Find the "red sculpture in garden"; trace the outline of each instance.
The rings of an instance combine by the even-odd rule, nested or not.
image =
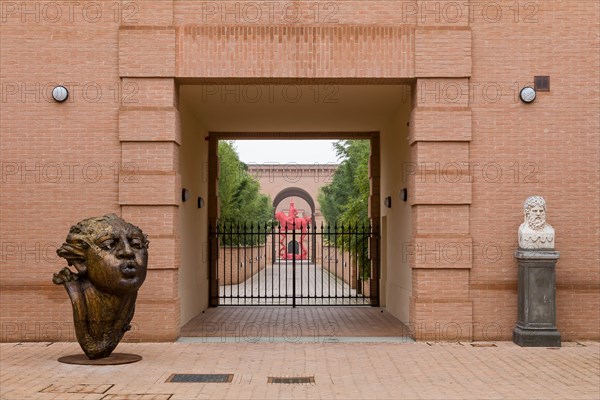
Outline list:
[[[308,228],[312,219],[308,216],[302,218],[298,217],[298,212],[295,208],[293,198],[290,202],[289,214],[287,215],[283,212],[277,212],[275,216],[280,224],[280,244],[279,255],[281,259],[298,259],[303,260],[308,259],[308,251],[305,246],[305,239],[308,233]],[[300,254],[290,253],[288,252],[287,241],[287,235],[295,230],[300,230]]]

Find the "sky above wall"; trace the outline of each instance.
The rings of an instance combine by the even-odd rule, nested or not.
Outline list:
[[[277,163],[282,164],[288,163],[305,164],[319,164],[338,163],[337,157],[333,146],[334,140],[235,140],[234,145],[242,162],[249,164]]]

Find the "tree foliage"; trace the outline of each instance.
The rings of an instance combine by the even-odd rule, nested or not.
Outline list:
[[[246,164],[241,162],[232,142],[226,141],[219,141],[218,153],[220,164],[219,189],[220,207],[220,215],[219,222],[222,229],[235,231],[239,226],[242,231],[244,226],[248,232],[254,226],[256,231],[263,230],[270,223],[273,217],[273,208],[269,196],[260,193],[260,185],[258,181],[247,173],[248,169]],[[237,245],[235,244],[250,245],[263,241],[258,239],[261,235],[233,235],[229,238],[223,235],[221,244]]]
[[[342,224],[368,224],[368,199],[370,191],[370,185],[368,173],[368,164],[370,152],[370,143],[365,140],[344,140],[333,143],[338,157],[342,160],[334,175],[331,183],[321,188],[318,198],[321,209],[327,223],[332,226]]]
[[[324,217],[332,232],[343,231],[356,233],[347,235],[335,235],[335,239],[329,238],[339,247],[343,246],[352,253],[360,268],[362,278],[365,279],[369,277],[370,264],[368,256],[368,244],[367,235],[361,234],[369,229],[368,203],[370,191],[370,185],[368,169],[370,150],[370,143],[366,140],[342,140],[334,144],[337,155],[342,160],[330,184],[321,188],[318,199]]]

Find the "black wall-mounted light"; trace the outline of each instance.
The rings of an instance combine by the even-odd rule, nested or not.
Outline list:
[[[389,196],[384,199],[384,204],[387,208],[391,208],[392,202],[392,200],[390,196]]]
[[[54,100],[60,103],[61,103],[67,100],[69,95],[68,89],[61,85],[54,87],[52,91],[52,96]]]
[[[199,196],[197,199],[197,206],[199,209],[203,208],[204,204],[204,202],[203,198]]]
[[[189,190],[184,188],[182,190],[182,201],[185,202],[188,200],[189,200],[190,194]]]
[[[402,200],[402,201],[406,202],[408,198],[408,195],[407,188],[402,188],[400,192],[400,197]]]

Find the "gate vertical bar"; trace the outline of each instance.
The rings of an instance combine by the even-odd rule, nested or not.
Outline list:
[[[317,295],[317,267],[316,260],[317,259],[313,258],[314,270],[314,285],[313,290],[314,292],[315,304],[317,303],[316,299]],[[316,238],[316,227],[315,225],[311,237],[311,233],[310,229],[311,225],[309,225],[309,234],[308,239],[309,245],[310,247],[311,240],[315,240]],[[309,261],[311,256],[312,252],[310,252],[309,250]],[[315,249],[313,248],[313,253],[314,251]],[[309,267],[310,265],[310,260],[309,262]],[[309,294],[310,296],[310,291]]]
[[[336,299],[338,290],[337,285],[338,267],[339,260],[338,259],[338,254],[337,247],[338,239],[337,235],[338,231],[337,222],[334,228],[334,249],[336,254],[335,255],[335,260],[334,264],[335,272],[334,278],[336,283],[335,288],[334,295]],[[330,289],[331,291],[331,286]]]
[[[366,253],[368,259],[364,260],[367,264],[362,266],[361,292],[362,296],[362,302],[364,305],[365,299],[365,283],[368,278],[366,278],[367,274],[367,269],[370,268],[369,252],[368,243],[371,231],[370,227],[370,223],[365,224],[367,225],[363,225],[362,250],[363,254]],[[368,275],[370,278],[370,270]]]
[[[271,253],[272,255],[272,263],[271,268],[273,269],[273,273],[271,278],[272,288],[271,296],[272,300],[271,300],[273,304],[274,302],[275,293],[274,280],[274,270],[275,270],[274,266],[277,259],[277,254],[275,251],[275,237],[276,229],[273,225],[271,228],[271,237],[273,249]],[[278,276],[279,283],[281,278],[280,274],[280,270]],[[278,287],[280,286],[278,283]]]
[[[255,259],[254,254],[254,241],[255,237],[254,228],[254,224],[252,221],[250,224],[250,252],[251,252],[250,256],[251,268],[253,267]],[[258,304],[260,304],[260,260],[257,256],[257,288],[258,292],[257,296],[259,301],[258,300]],[[254,293],[254,277],[253,272],[251,272],[252,299],[253,301],[255,296]],[[255,236],[258,237],[258,235]]]
[[[284,267],[285,275],[285,297],[286,299],[285,304],[288,304],[288,300],[287,300],[289,296],[288,289],[288,275],[289,271],[288,264],[287,252],[281,252],[285,254],[286,254]],[[284,231],[285,233],[283,237],[283,245],[287,247],[287,237],[288,231],[287,233],[287,228],[286,226]],[[281,227],[280,230],[282,229]]]
[[[300,270],[300,299],[302,299],[304,294],[303,287],[304,279],[302,270]],[[294,255],[293,253],[294,261],[294,270],[296,269],[297,263],[297,251],[302,251],[296,247],[296,240],[293,240],[294,248]],[[302,223],[300,226],[300,230],[302,230]],[[295,234],[295,227],[294,229],[294,236]],[[302,261],[301,260],[300,265],[302,265]],[[301,231],[299,235],[302,235]]]
[[[359,236],[358,227],[358,222],[356,222],[353,230],[350,230],[351,238],[351,244],[353,248],[351,258],[350,256],[351,270],[351,275],[349,279],[349,298],[355,297],[358,291],[357,286],[355,283],[356,278],[354,276],[358,277],[358,256],[359,258],[358,249],[358,240]],[[355,293],[356,294],[352,295],[352,289],[353,285],[355,289]],[[350,300],[350,304],[353,302]]]
[[[243,284],[244,288],[243,293],[242,299],[243,298],[244,305],[246,305],[247,283],[245,279],[246,272],[245,268],[245,264],[240,260],[243,260],[243,250],[242,246],[243,240],[243,226],[238,222],[237,241],[237,266],[238,274],[242,273]]]
[[[296,230],[295,222],[295,218],[292,225],[292,245],[294,246],[294,250],[292,256],[292,281],[293,279],[292,286],[292,304],[294,308],[296,305],[296,267],[295,246],[296,241],[295,238],[295,228]]]
[[[268,287],[268,279],[267,268],[269,267],[268,262],[268,245],[267,226],[267,222],[265,222],[264,226],[264,230],[262,233],[262,237],[264,240],[264,246],[265,244],[264,253],[264,267],[265,273],[264,272],[265,281],[265,293],[264,297],[265,299],[264,301],[266,305],[267,303]]]
[[[359,235],[358,226],[358,222],[356,222],[353,234],[351,230],[354,242],[354,261],[352,269],[352,273],[356,275],[356,279],[358,279],[359,273],[359,258],[358,245]],[[354,282],[353,281],[352,275],[349,280],[350,284],[350,289],[354,284],[355,288],[355,298],[358,303],[358,283]],[[352,294],[350,290],[349,296],[352,297]]]
[[[328,224],[327,227],[328,250],[328,283],[327,290],[328,300],[328,304],[330,304],[331,300],[331,287],[330,283],[331,277],[331,270],[332,272],[331,265],[331,225]]]
[[[324,302],[324,298],[323,300],[324,294],[324,263],[325,265],[324,258],[324,237],[323,235],[324,231],[323,226],[323,222],[321,222],[320,236],[321,238],[321,261],[320,259],[321,265],[321,299],[322,297],[321,303],[323,304]]]
[[[230,223],[229,225],[230,243],[229,241],[230,263],[231,275],[233,279],[233,264],[234,266],[233,257],[234,251],[233,244],[234,242],[233,223]],[[240,288],[239,283],[239,270],[240,269],[236,268],[236,272],[238,284],[236,284],[237,293],[236,295],[238,299],[237,303],[239,304],[239,292]],[[233,287],[232,285],[230,292],[231,304],[233,304]]]

